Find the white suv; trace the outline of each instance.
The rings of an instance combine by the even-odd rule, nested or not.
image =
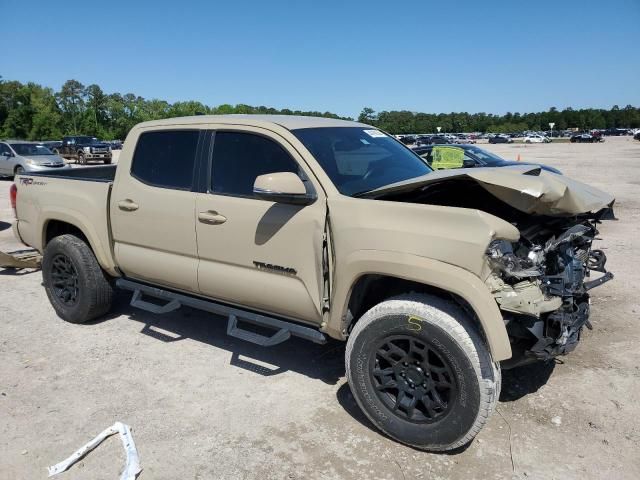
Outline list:
[[[545,136],[536,134],[529,134],[523,139],[524,143],[550,143],[551,139]]]

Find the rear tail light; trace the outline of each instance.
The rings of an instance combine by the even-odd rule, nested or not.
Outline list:
[[[17,188],[15,184],[15,183],[11,185],[9,195],[10,193],[10,198],[11,208],[12,208],[14,212],[14,216],[18,217],[17,216],[16,212],[17,194]]]

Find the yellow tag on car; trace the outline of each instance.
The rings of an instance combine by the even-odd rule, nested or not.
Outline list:
[[[463,167],[464,153],[463,149],[457,147],[447,146],[434,146],[432,150],[432,160],[431,167],[437,170],[442,169],[461,168]]]

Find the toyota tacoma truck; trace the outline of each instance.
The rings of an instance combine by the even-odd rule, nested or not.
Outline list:
[[[79,324],[108,313],[115,289],[131,291],[131,305],[161,315],[186,305],[227,317],[227,334],[263,346],[276,345],[294,336],[321,343],[330,338],[346,341],[346,376],[356,401],[375,426],[398,441],[428,451],[448,451],[471,442],[496,406],[501,384],[501,369],[567,354],[576,347],[584,326],[590,327],[589,298],[591,289],[611,279],[603,251],[592,248],[600,220],[612,215],[613,196],[534,165],[433,171],[426,162],[390,135],[366,124],[323,118],[255,115],[173,118],[139,124],[127,136],[118,165],[81,168],[59,173],[18,175],[12,195],[16,212],[15,233],[24,243],[43,253],[42,269],[45,291],[58,317]]]

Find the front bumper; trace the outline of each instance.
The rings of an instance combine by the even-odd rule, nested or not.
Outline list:
[[[112,157],[112,153],[84,153],[84,158],[88,160],[96,160],[101,159],[99,160],[109,159]]]
[[[502,310],[513,353],[513,357],[503,363],[503,368],[511,368],[538,360],[547,360],[572,352],[579,342],[583,327],[592,328],[590,321],[590,291],[614,278],[613,274],[605,269],[607,259],[604,251],[591,249],[592,241],[598,233],[594,225],[585,223],[573,226],[560,235],[547,240],[543,250],[537,250],[538,254],[544,253],[543,269],[538,276],[530,277],[531,270],[510,270],[515,274],[522,274],[522,279],[509,285],[493,279],[491,285],[494,295]],[[517,258],[504,256],[518,267],[522,267]],[[592,279],[594,271],[599,275]]]
[[[45,165],[35,164],[28,164],[24,165],[25,173],[31,173],[50,172],[67,170],[71,168],[71,165],[65,164],[58,166]]]

